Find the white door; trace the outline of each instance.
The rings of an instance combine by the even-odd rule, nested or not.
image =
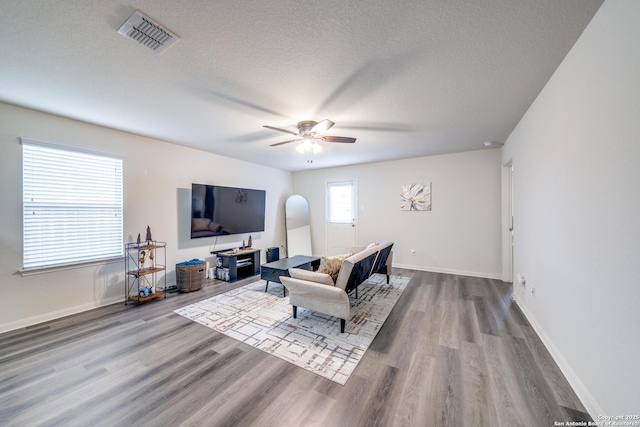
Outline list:
[[[514,219],[513,196],[513,165],[510,163],[503,168],[503,184],[502,188],[503,206],[503,215],[502,219],[503,231],[502,235],[503,237],[503,255],[502,259],[503,265],[502,280],[506,282],[513,282],[514,238]]]
[[[357,195],[355,181],[348,181],[346,182],[333,182],[327,183],[326,192],[327,255],[331,255],[344,254],[350,252],[351,246],[356,244],[357,224],[356,210],[357,202]]]
[[[509,261],[508,265],[509,271],[509,277],[511,278],[511,282],[513,282],[514,275],[513,271],[514,259],[514,232],[514,212],[513,189],[513,167],[511,164],[508,169],[509,183],[509,213],[510,217],[509,226]]]

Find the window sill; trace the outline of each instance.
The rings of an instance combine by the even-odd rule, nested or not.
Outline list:
[[[45,267],[38,268],[40,267],[19,270],[17,273],[24,277],[29,276],[54,272],[84,268],[99,265],[111,264],[120,263],[124,261],[124,257],[117,257],[115,258],[110,258],[80,263],[62,265]]]

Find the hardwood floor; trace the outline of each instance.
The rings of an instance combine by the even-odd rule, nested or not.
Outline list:
[[[119,426],[138,425],[161,426],[472,426],[554,426],[554,422],[591,419],[540,340],[510,297],[510,285],[495,280],[407,270],[394,268],[394,274],[411,277],[410,283],[348,382],[343,387],[173,313],[172,310],[256,280],[257,276],[232,284],[212,280],[202,291],[186,294],[171,294],[166,298],[139,306],[118,304],[0,335],[0,426]]]

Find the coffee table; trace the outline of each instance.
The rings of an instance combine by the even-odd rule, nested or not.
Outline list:
[[[315,271],[317,270],[320,264],[320,257],[297,255],[292,257],[282,259],[261,265],[261,279],[266,281],[265,293],[268,289],[269,281],[274,282],[281,283],[280,277],[284,276],[289,277],[288,268],[297,268]],[[286,296],[286,287],[283,286],[283,297]]]

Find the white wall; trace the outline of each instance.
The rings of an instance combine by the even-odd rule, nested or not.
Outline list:
[[[635,0],[607,0],[507,141],[503,151],[503,163],[513,159],[515,204],[515,273],[525,274],[526,289],[518,288],[518,302],[556,359],[594,419],[599,415],[639,414],[640,408],[640,62],[640,3]],[[535,286],[535,296],[529,291]]]
[[[265,233],[252,233],[253,247],[264,249],[285,243],[284,218],[284,201],[292,192],[292,177],[290,173],[130,134],[0,103],[0,274],[0,332],[13,329],[118,301],[124,301],[124,261],[120,262],[22,277],[18,272],[22,266],[22,148],[18,141],[20,137],[124,156],[124,222],[125,242],[135,241],[138,233],[144,235],[148,224],[155,239],[167,242],[167,283],[175,283],[175,263],[195,258],[206,259],[214,248],[215,238],[190,240],[190,223],[191,183],[200,183],[265,189],[267,199]],[[239,246],[248,235],[218,236],[216,249]]]
[[[358,243],[364,244],[374,241],[392,240],[394,244],[394,266],[423,270],[487,277],[499,278],[501,274],[501,249],[500,234],[501,184],[500,149],[478,151],[317,170],[294,173],[294,192],[308,198],[310,206],[313,253],[319,255],[326,255],[325,220],[325,184],[332,181],[357,181],[358,197]],[[432,182],[432,211],[400,211],[400,191],[402,185],[416,182]],[[410,255],[410,249],[416,249],[416,255]]]

